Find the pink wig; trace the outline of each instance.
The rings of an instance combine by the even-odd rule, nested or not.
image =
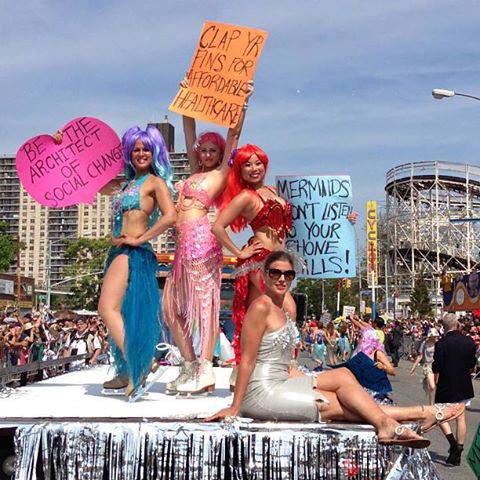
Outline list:
[[[373,355],[373,353],[377,350],[385,351],[384,345],[380,342],[379,338],[376,332],[373,328],[367,327],[361,329],[361,339],[354,353],[362,352],[369,356]]]
[[[193,147],[197,161],[199,161],[200,157],[199,153],[202,144],[208,141],[212,142],[214,144],[219,147],[220,151],[220,161],[222,161],[224,154],[225,150],[226,142],[222,135],[216,132],[204,132],[199,135]]]

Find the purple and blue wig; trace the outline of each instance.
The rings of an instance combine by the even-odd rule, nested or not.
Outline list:
[[[131,161],[131,154],[134,148],[136,141],[140,140],[143,144],[152,154],[153,159],[151,168],[154,175],[163,179],[171,191],[173,191],[173,183],[172,185],[173,173],[172,168],[169,160],[167,148],[164,140],[161,134],[155,126],[149,125],[144,132],[137,126],[131,127],[125,132],[122,138],[122,142],[125,162],[125,176],[128,181],[135,177],[136,173],[135,169]]]

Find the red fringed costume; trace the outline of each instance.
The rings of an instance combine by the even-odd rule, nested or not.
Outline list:
[[[235,363],[238,365],[240,361],[240,340],[243,323],[247,309],[247,304],[249,284],[249,274],[256,273],[263,268],[263,260],[272,252],[264,248],[259,252],[246,260],[239,260],[234,289],[233,308],[233,312],[232,316],[235,328],[233,342],[233,346],[235,353]],[[284,240],[287,233],[292,228],[292,210],[291,205],[287,202],[283,204],[276,200],[272,199],[263,199],[258,193],[254,191],[263,203],[262,207],[255,217],[249,224],[254,232],[261,228],[266,226],[273,230],[279,239]],[[261,289],[263,294],[264,289],[263,278],[261,280]],[[253,241],[253,237],[249,240],[249,244]]]

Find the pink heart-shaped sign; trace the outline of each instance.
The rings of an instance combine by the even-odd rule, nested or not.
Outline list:
[[[124,162],[122,144],[115,131],[102,121],[91,117],[81,117],[73,120],[63,127],[63,143],[57,144],[51,135],[41,135],[31,138],[20,147],[16,156],[16,162],[19,178],[24,188],[37,202],[48,207],[59,208],[84,203],[92,204],[98,191],[124,169]]]

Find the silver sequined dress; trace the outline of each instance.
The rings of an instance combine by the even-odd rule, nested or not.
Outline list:
[[[302,376],[289,378],[289,369],[293,351],[298,341],[298,330],[287,314],[287,320],[284,326],[277,330],[264,334],[260,343],[255,367],[251,375],[241,407],[240,415],[261,420],[302,421],[315,422],[321,418],[315,401],[329,402],[322,394],[314,390],[315,378],[310,376]]]

